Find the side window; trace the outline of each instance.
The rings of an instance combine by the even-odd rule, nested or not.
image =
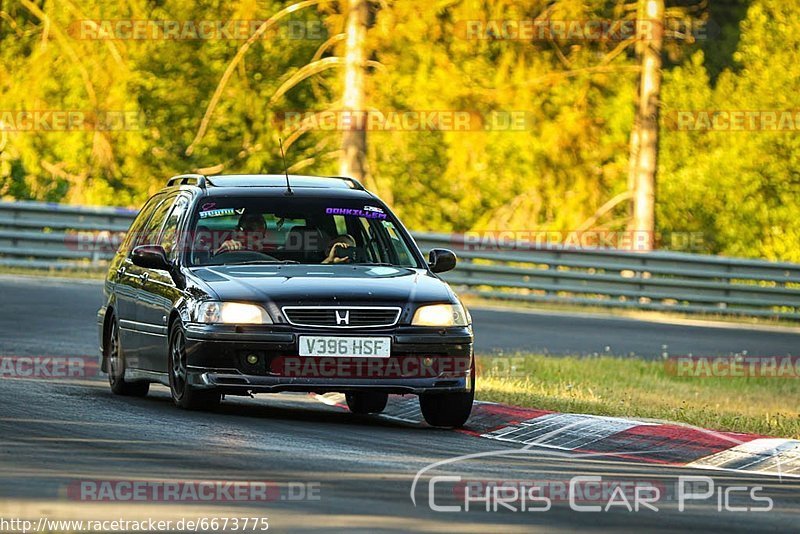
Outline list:
[[[413,265],[413,261],[410,252],[403,242],[397,230],[392,222],[387,220],[381,222],[386,230],[390,239],[390,244],[393,249],[399,263],[403,265]]]
[[[170,208],[175,197],[173,196],[163,200],[155,209],[152,215],[147,223],[139,234],[134,246],[157,244],[161,229]]]
[[[146,202],[133,222],[127,232],[124,240],[119,250],[127,255],[133,247],[133,243],[137,241],[146,222],[149,220],[152,213],[155,208],[163,198],[161,195],[152,197]]]
[[[380,242],[379,238],[368,219],[358,217],[356,225],[356,232],[361,234],[364,243],[366,255],[368,260],[374,262],[381,262],[388,261],[388,258],[386,258]]]
[[[175,202],[165,222],[163,231],[161,235],[160,242],[161,246],[165,249],[167,257],[170,261],[174,261],[178,255],[177,253],[180,247],[176,247],[179,239],[178,230],[179,224],[185,213],[189,203],[187,196],[179,196]]]

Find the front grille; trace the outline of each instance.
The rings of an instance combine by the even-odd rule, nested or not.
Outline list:
[[[400,308],[394,307],[374,307],[354,306],[298,307],[284,307],[283,312],[288,322],[293,325],[310,327],[351,328],[388,327],[396,324],[400,314]]]

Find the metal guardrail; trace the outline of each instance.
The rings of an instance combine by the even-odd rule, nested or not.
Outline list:
[[[126,232],[138,211],[120,208],[69,206],[55,203],[23,202],[0,202],[0,266],[60,270],[100,270],[105,268],[107,260],[113,256],[112,238]],[[102,232],[109,235],[109,247],[99,247],[82,243],[82,238],[92,236],[94,241]]]
[[[423,251],[438,247],[456,250],[461,260],[456,270],[444,275],[445,279],[465,292],[483,297],[516,301],[563,303],[633,309],[770,317],[800,320],[800,265],[796,264],[671,252],[640,253],[605,249],[576,249],[521,243],[517,246],[479,250],[458,234],[415,233],[414,238]],[[136,211],[121,208],[83,207],[31,202],[0,202],[0,266],[46,269],[103,270]]]

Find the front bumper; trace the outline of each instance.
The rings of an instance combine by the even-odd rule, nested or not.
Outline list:
[[[391,329],[370,329],[357,332],[332,329],[305,329],[280,325],[246,327],[225,325],[188,324],[186,328],[186,346],[189,384],[199,388],[216,388],[227,394],[292,391],[323,393],[327,392],[370,391],[405,394],[464,392],[470,389],[474,371],[472,330],[469,326],[434,330],[422,327],[395,327]],[[298,352],[298,338],[302,335],[390,336],[392,340],[391,356],[387,358],[347,358],[299,357]],[[246,360],[249,355],[256,355],[259,361],[253,365]]]

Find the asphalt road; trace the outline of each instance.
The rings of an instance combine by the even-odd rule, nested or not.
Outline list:
[[[775,328],[713,322],[714,326],[702,325],[702,321],[675,319],[666,319],[659,321],[607,316],[546,311],[526,312],[489,309],[471,309],[475,330],[477,352],[488,353],[523,351],[557,355],[598,355],[635,356],[649,359],[662,358],[664,354],[706,356],[729,355],[746,352],[751,355],[767,356],[800,355],[800,330],[788,328]]]
[[[102,379],[11,379],[0,379],[0,522],[12,518],[133,519],[158,518],[268,517],[271,531],[411,531],[500,532],[591,529],[652,531],[693,530],[713,531],[796,530],[800,515],[800,482],[733,473],[692,470],[611,460],[603,457],[584,458],[536,448],[511,456],[514,447],[462,433],[428,428],[375,417],[358,417],[300,395],[262,396],[256,399],[227,399],[218,413],[188,413],[173,407],[166,390],[157,386],[145,400],[114,397]],[[0,355],[93,355],[96,348],[94,314],[100,300],[97,283],[10,280],[0,280]],[[535,512],[484,509],[484,503],[473,503],[469,512],[443,512],[430,509],[428,487],[434,475],[486,480],[568,481],[576,475],[600,475],[605,481],[648,482],[664,489],[664,499],[656,503],[657,512],[644,508],[637,512],[618,505],[602,512],[578,512],[565,500],[553,499],[550,510]],[[120,483],[134,480],[152,483],[201,480],[267,482],[276,484],[280,494],[273,501],[200,503],[170,502],[92,502],[74,491],[83,484]],[[772,498],[775,507],[769,512],[722,511],[716,497],[690,503],[680,512],[671,489],[682,474],[712,476],[717,489],[760,486],[759,496]],[[434,502],[464,507],[459,492],[440,481]],[[461,455],[474,457],[440,465],[423,473],[411,500],[412,483],[419,470]],[[741,491],[734,492],[730,505],[761,507]],[[536,330],[520,318],[519,335]],[[288,497],[304,493],[313,497],[294,500]]]
[[[476,352],[484,354],[506,354],[522,351],[557,355],[574,354],[584,355],[605,354],[651,358],[660,358],[665,352],[671,355],[725,355],[746,351],[751,355],[773,356],[784,355],[800,355],[800,333],[761,330],[735,325],[709,327],[638,320],[629,318],[581,315],[550,312],[527,312],[472,309],[476,340]],[[31,319],[36,321],[36,332],[46,333],[60,355],[95,354],[97,345],[94,328],[94,316],[101,303],[101,284],[96,281],[63,281],[40,279],[14,279],[0,276],[0,287],[4,308],[0,313],[0,354],[32,355],[41,354],[40,338],[32,336],[18,338],[13,335],[31,330]]]

